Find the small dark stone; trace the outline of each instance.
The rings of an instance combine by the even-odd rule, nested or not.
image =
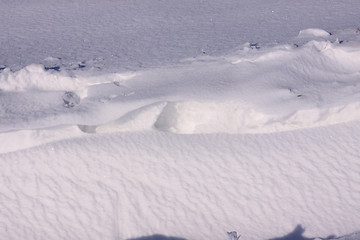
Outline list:
[[[46,71],[51,70],[60,71],[60,66],[54,66],[52,67],[45,67],[45,69]]]
[[[62,98],[63,98],[64,103],[64,107],[71,108],[75,106],[80,104],[80,98],[76,93],[72,92],[68,91],[70,92],[65,92]]]
[[[260,49],[260,45],[259,47],[258,43],[250,43],[250,48],[255,49]]]
[[[81,69],[81,68],[85,68],[86,66],[85,62],[82,62],[78,64],[78,68]]]

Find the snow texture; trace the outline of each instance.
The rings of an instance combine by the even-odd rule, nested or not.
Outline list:
[[[254,239],[330,239],[359,240],[360,220],[360,34],[358,27],[360,2],[356,1],[247,1],[98,1],[16,1],[3,1],[0,11],[0,165],[0,239],[192,239]]]

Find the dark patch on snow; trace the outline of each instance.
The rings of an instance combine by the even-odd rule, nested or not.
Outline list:
[[[339,237],[334,236],[336,235],[331,235],[325,238],[320,237],[308,238],[303,236],[305,230],[306,229],[299,224],[295,228],[292,232],[284,236],[276,238],[268,239],[271,240],[360,240],[360,232],[354,232],[354,233]],[[153,235],[140,237],[139,238],[135,238],[127,239],[128,240],[186,240],[185,238],[173,237],[169,237],[157,234]],[[227,232],[227,236],[228,236],[227,240],[236,240],[240,239],[241,235],[239,236],[238,237],[237,232]]]
[[[127,239],[130,240],[187,240],[183,238],[173,237],[168,237],[161,235],[156,234],[156,235],[149,236],[136,238]]]
[[[45,66],[44,68],[46,71],[50,70],[54,70],[59,72],[60,70],[60,66],[56,66],[48,67]]]
[[[5,68],[6,70],[6,66],[2,65],[0,65],[0,72],[4,70]]]
[[[282,237],[270,239],[268,240],[313,240],[316,238],[307,238],[303,236],[304,231],[305,233],[305,227],[304,229],[301,225],[297,225],[294,230],[290,233]]]
[[[81,68],[85,68],[86,66],[85,62],[82,62],[78,64],[78,68],[81,69]]]
[[[260,45],[259,47],[258,43],[250,43],[250,48],[255,49],[260,49]]]
[[[78,62],[67,64],[70,69],[71,67],[71,70],[83,70],[87,67],[86,62],[87,61],[80,61],[82,62]]]
[[[113,81],[113,84],[119,87],[122,87],[121,83],[118,81]]]
[[[303,98],[303,95],[298,93],[296,93],[296,91],[292,88],[288,87],[287,89],[288,89],[290,93],[294,94],[297,98]]]
[[[305,229],[302,225],[298,224],[292,232],[284,236],[276,238],[268,239],[271,240],[360,240],[360,232],[354,232],[354,233],[343,236],[338,237],[334,235],[329,235],[328,237],[322,238],[324,237],[320,237],[308,238],[303,236]]]
[[[95,126],[89,125],[78,125],[79,128],[82,132],[87,133],[96,133],[96,130],[97,126],[93,125]]]
[[[64,103],[64,107],[70,108],[75,107],[75,106],[80,104],[80,98],[76,93],[72,92],[68,91],[70,92],[65,92],[62,98],[63,98]]]
[[[228,236],[228,240],[239,240],[241,236],[241,235],[238,236],[236,231],[230,231],[232,232],[227,232]]]

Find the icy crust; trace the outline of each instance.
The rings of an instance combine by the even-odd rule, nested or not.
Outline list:
[[[83,132],[102,132],[159,130],[182,134],[223,132],[228,133],[266,133],[322,126],[352,121],[360,119],[360,42],[343,43],[324,40],[313,40],[302,46],[284,45],[263,49],[246,43],[243,49],[231,55],[220,57],[201,57],[194,59],[188,59],[178,65],[130,73],[96,74],[89,72],[66,73],[61,71],[47,70],[42,65],[31,65],[17,72],[6,69],[0,74],[1,122],[0,130],[4,132],[19,129],[54,127],[64,125],[78,125]],[[309,29],[299,35],[309,34],[325,36],[324,31]]]

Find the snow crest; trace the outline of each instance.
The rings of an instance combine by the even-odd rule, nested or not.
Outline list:
[[[298,43],[265,48],[257,43],[246,43],[241,50],[219,57],[203,56],[184,60],[176,65],[139,71],[105,74],[82,70],[70,72],[55,68],[51,69],[38,65],[31,65],[17,72],[0,67],[0,170],[1,239],[129,239],[158,233],[190,239],[221,239],[226,232],[236,230],[246,239],[273,239],[301,224],[305,226],[307,236],[341,235],[359,230],[359,203],[360,81],[360,41],[345,42],[333,39],[323,31],[308,30],[300,34]],[[342,239],[358,239],[356,233]]]
[[[284,131],[288,131],[305,128],[324,126],[356,120],[359,120],[360,114],[360,102],[356,102],[351,104],[330,108],[316,108],[312,109],[296,110],[292,113],[284,116],[265,114],[238,103],[213,103],[209,102],[205,103],[197,102],[173,102],[167,104],[155,123],[156,129],[177,133],[189,134],[196,133],[214,133],[218,132],[233,133],[267,133]]]
[[[194,59],[189,59],[178,65],[130,73],[105,74],[79,73],[73,77],[63,72],[45,70],[41,65],[31,65],[17,72],[11,72],[8,68],[0,74],[0,88],[8,103],[2,101],[1,112],[4,117],[1,131],[29,128],[44,128],[65,125],[79,125],[80,129],[86,132],[136,131],[151,130],[159,130],[182,134],[223,132],[228,133],[268,133],[331,125],[360,119],[360,45],[355,42],[344,44],[324,40],[318,41],[313,40],[301,46],[282,45],[271,48],[253,48],[246,44],[243,49],[233,54],[220,57],[201,57]],[[28,116],[18,117],[25,112],[29,112]],[[24,97],[32,93],[38,97]],[[319,33],[311,29],[304,32]],[[54,118],[54,108],[59,110]]]
[[[44,90],[51,91],[68,89],[69,90],[74,90],[79,88],[81,83],[75,78],[61,74],[56,74],[51,71],[46,71],[43,65],[37,64],[33,64],[28,66],[23,69],[16,72],[12,72],[7,67],[0,75],[0,89],[3,91],[15,91],[38,90]]]

